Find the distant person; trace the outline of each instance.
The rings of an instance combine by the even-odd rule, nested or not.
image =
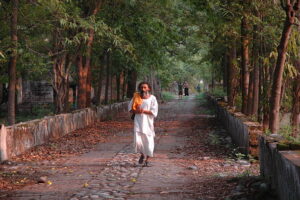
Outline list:
[[[199,83],[196,88],[197,92],[200,93],[201,91],[201,87]]]
[[[184,96],[189,96],[189,86],[187,82],[185,80],[184,87]]]
[[[155,132],[154,131],[154,119],[158,113],[158,104],[155,96],[150,93],[152,89],[149,83],[145,82],[141,82],[138,86],[138,89],[140,97],[138,99],[135,93],[135,98],[132,99],[129,105],[129,111],[134,114],[134,144],[135,152],[141,154],[138,163],[140,164],[144,164],[144,166],[149,166],[148,159],[149,161],[149,157],[153,157]]]
[[[179,99],[182,99],[183,91],[183,87],[182,83],[178,83],[178,95]]]

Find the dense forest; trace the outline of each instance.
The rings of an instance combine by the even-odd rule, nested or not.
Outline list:
[[[7,110],[7,120],[9,124],[15,124],[18,111],[16,96],[19,92],[19,80],[48,81],[52,86],[54,94],[54,113],[68,112],[71,108],[69,100],[69,88],[76,88],[76,109],[84,108],[94,105],[105,104],[131,97],[139,80],[150,81],[157,96],[160,96],[160,90],[168,91],[177,82],[189,81],[193,87],[200,83],[215,96],[223,97],[231,108],[241,112],[264,125],[266,133],[283,133],[288,138],[298,140],[300,121],[300,57],[299,0],[144,0],[2,0],[0,6],[0,102],[3,109]],[[280,121],[287,115],[290,122],[280,127]]]

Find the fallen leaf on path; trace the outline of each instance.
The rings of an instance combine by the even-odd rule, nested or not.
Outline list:
[[[132,182],[136,182],[137,180],[134,178],[131,179]]]
[[[90,185],[88,183],[84,183],[83,186],[84,187],[88,187]]]

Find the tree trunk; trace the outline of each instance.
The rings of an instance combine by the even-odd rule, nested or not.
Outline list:
[[[236,46],[235,41],[232,46],[229,51],[230,51],[229,55],[228,64],[229,69],[228,70],[228,77],[229,75],[228,82],[228,102],[229,106],[233,107],[235,105],[235,101],[237,93],[238,79],[238,73],[236,56],[237,52],[236,51]]]
[[[253,78],[254,79],[253,71],[251,72],[250,73],[249,82],[248,91],[248,95],[247,100],[248,98],[247,108],[246,106],[247,110],[245,114],[250,115],[252,114],[253,96],[253,92],[254,82]]]
[[[300,60],[297,60],[296,66],[295,64],[298,74],[294,81],[293,92],[293,101],[292,112],[291,123],[293,127],[293,135],[296,139],[299,135],[300,129]]]
[[[109,62],[110,58],[110,52],[107,52],[106,67],[106,77],[105,90],[105,94],[104,103],[107,104],[108,104],[109,92],[110,75],[110,68],[109,70],[110,66]]]
[[[222,60],[222,66],[224,70],[222,71],[224,71],[223,76],[223,90],[226,91],[228,80],[228,71],[227,73],[228,67],[227,69],[228,64],[227,60],[228,56],[224,56]]]
[[[294,23],[296,15],[296,10],[297,12],[299,8],[299,4],[300,0],[296,0],[298,1],[294,5],[288,4],[286,8],[286,18],[281,38],[280,43],[277,49],[278,51],[278,55],[275,69],[271,95],[270,102],[271,103],[270,108],[270,128],[272,133],[278,133],[279,127],[279,122],[280,106],[281,106],[280,102],[282,83],[282,79],[284,68],[286,58],[287,48],[288,43],[292,29],[292,24]]]
[[[67,56],[68,55],[64,54],[63,55],[57,56],[54,58],[53,63],[53,84],[52,84],[54,91],[55,113],[59,113],[66,112],[67,110],[68,95],[69,75],[69,71],[71,64],[70,62],[69,64],[66,58]]]
[[[91,80],[92,82],[91,78],[92,80],[91,75],[91,67],[92,66],[88,67],[86,84],[87,85],[86,92],[86,107],[90,107],[91,105],[91,95],[92,85]]]
[[[92,44],[94,39],[94,31],[92,28],[89,32],[89,37],[86,48],[86,54],[85,56],[81,55],[78,55],[77,58],[78,79],[78,89],[79,87],[78,94],[78,106],[80,109],[83,108],[88,107],[86,106],[91,104],[90,103],[91,99],[89,97],[87,100],[87,96],[91,94],[89,92],[88,89],[89,89],[88,82],[88,76],[90,69],[92,48]]]
[[[211,75],[211,86],[212,92],[214,90],[215,86],[215,79],[214,75],[215,77],[214,72],[214,68],[212,68]]]
[[[134,93],[136,90],[137,74],[137,72],[133,69],[132,69],[128,71],[127,82],[127,96],[128,98],[132,98]]]
[[[120,94],[121,90],[120,92],[121,84],[121,73],[117,73],[116,78],[116,85],[117,89],[116,87],[117,93],[117,99],[116,97],[117,101],[120,101]]]
[[[253,75],[253,95],[252,104],[251,115],[255,115],[256,116],[258,115],[259,99],[259,89],[260,85],[259,70],[259,65],[260,64],[256,63],[254,68]]]
[[[66,93],[65,97],[64,108],[65,109],[62,111],[66,113],[70,111],[70,107],[69,94],[70,94],[69,92],[70,86],[69,81],[69,77],[68,77],[65,84],[65,89]]]
[[[16,111],[15,113],[16,99],[16,74],[17,54],[17,48],[18,38],[17,33],[18,7],[19,1],[17,0],[12,0],[12,4],[11,23],[11,52],[8,69],[9,78],[8,95],[8,121],[9,125],[15,124],[15,119]]]
[[[126,89],[127,83],[126,85],[127,81],[127,74],[125,70],[123,73],[123,77],[122,92],[122,100],[125,100]]]
[[[52,81],[52,85],[54,92],[54,97],[55,113],[60,113],[67,112],[69,109],[69,104],[68,100],[69,94],[69,83],[70,69],[72,62],[70,57],[71,56],[66,53],[59,53],[64,47],[60,30],[58,28],[54,30],[53,39],[53,49],[54,53],[53,60],[53,64],[52,68],[53,74]]]
[[[103,74],[103,67],[104,69],[107,62],[106,60],[107,58],[106,52],[104,52],[103,56],[101,58],[101,66],[99,66],[100,69],[99,70],[98,79],[99,77],[97,90],[96,97],[96,105],[100,105],[101,103],[102,88],[103,76],[104,72]]]
[[[89,33],[88,34],[88,38],[86,44],[83,44],[86,42],[82,42],[82,45],[86,46],[85,47],[85,51],[83,52],[79,52],[77,56],[77,60],[78,80],[78,99],[77,97],[78,103],[78,108],[84,108],[91,104],[90,89],[89,76],[91,64],[92,46],[94,41],[95,31],[93,28],[91,28],[85,32]],[[97,1],[96,0],[94,9],[91,11],[90,16],[95,16],[98,12],[102,4],[102,1]]]
[[[242,53],[242,67],[241,65],[242,75],[242,111],[245,115],[247,112],[248,98],[249,94],[248,96],[249,88],[248,89],[249,84],[249,75],[250,77],[249,68],[249,27],[248,22],[246,17],[244,17],[242,18],[241,29],[241,33]]]
[[[0,104],[2,104],[3,100],[3,94],[4,88],[2,83],[0,81]]]
[[[79,109],[85,108],[86,104],[86,88],[87,72],[88,68],[84,67],[83,64],[83,56],[78,54],[76,62],[77,60],[78,78],[78,90],[77,99],[78,103],[77,104]]]
[[[257,35],[258,30],[258,26],[256,25],[254,25],[253,30],[253,49],[252,53],[253,57],[253,93],[252,104],[251,113],[249,114],[256,116],[256,117],[258,116],[259,98],[260,77],[259,62],[259,48],[258,33]]]
[[[112,58],[112,51],[109,58],[109,62],[110,68],[109,66],[110,74],[109,72],[110,76],[110,101],[112,104],[113,100],[113,82],[114,76],[112,70],[113,65]]]

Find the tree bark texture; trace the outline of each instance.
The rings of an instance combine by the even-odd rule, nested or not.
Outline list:
[[[105,88],[105,92],[104,103],[107,104],[108,104],[109,96],[109,92],[110,76],[110,52],[107,52],[106,67],[106,79]]]
[[[242,112],[245,114],[247,114],[248,97],[249,87],[249,78],[250,74],[249,69],[249,27],[247,18],[245,16],[242,18],[241,27],[241,34],[242,54],[242,64],[241,68],[242,74]]]
[[[98,84],[97,91],[95,96],[96,100],[96,105],[100,105],[101,103],[102,90],[103,80],[103,75],[104,73],[103,68],[104,70],[107,62],[106,60],[107,58],[106,52],[104,52],[102,57],[101,58],[101,65],[99,66],[100,70],[99,68],[98,80]]]
[[[228,81],[228,74],[227,69],[228,71],[227,65],[228,67],[228,63],[227,59],[228,61],[228,56],[224,56],[222,60],[222,66],[224,70],[222,71],[224,71],[223,76],[223,89],[225,92],[227,87]]]
[[[293,127],[293,135],[294,137],[298,137],[299,136],[300,128],[300,60],[297,60],[296,66],[298,73],[298,74],[294,81],[293,92],[293,101],[292,112],[291,123]]]
[[[87,67],[84,67],[83,62],[83,57],[82,55],[78,55],[76,59],[78,74],[78,94],[77,101],[78,101],[77,105],[79,109],[85,108],[86,104],[86,89],[87,85],[86,84],[88,69]]]
[[[91,65],[89,68],[88,66],[87,73],[86,86],[87,84],[86,91],[86,107],[90,107],[91,105],[91,99],[92,83],[92,79],[91,75],[92,67]]]
[[[111,51],[109,62],[110,67],[109,65],[110,74],[109,72],[110,78],[110,85],[109,83],[110,89],[110,101],[112,104],[113,100],[113,92],[114,94],[113,87],[113,81],[115,76],[114,75],[112,70],[113,64],[112,56],[112,52]]]
[[[66,53],[67,52],[61,53],[59,53],[64,47],[61,34],[59,30],[57,28],[54,32],[53,37],[53,48],[54,52],[53,61],[52,71],[53,71],[52,85],[54,92],[54,97],[55,113],[60,113],[67,112],[69,108],[68,103],[69,105],[69,85],[70,69],[72,62],[71,56]]]
[[[277,47],[278,55],[275,69],[270,102],[270,120],[269,124],[271,132],[274,133],[278,133],[279,129],[279,125],[280,109],[281,105],[280,100],[281,96],[282,80],[285,62],[286,60],[287,47],[290,36],[292,30],[292,26],[295,21],[297,11],[298,12],[300,4],[300,0],[296,0],[294,4],[287,0],[286,2],[287,2],[285,9],[286,13],[286,17],[279,46]]]
[[[65,53],[62,55],[56,56],[53,61],[53,83],[54,95],[55,109],[55,113],[59,113],[66,112],[67,110],[67,106],[69,90],[69,72],[71,64],[67,58],[67,56]]]
[[[117,95],[116,100],[119,101],[120,101],[120,95],[121,89],[120,91],[121,87],[121,73],[117,73],[116,78],[116,85],[117,89],[116,87],[117,93]]]
[[[127,98],[132,98],[134,93],[136,90],[137,76],[137,72],[133,69],[132,69],[128,71],[127,82]]]
[[[17,34],[18,14],[18,7],[19,1],[17,0],[11,0],[12,4],[11,23],[11,54],[9,59],[8,72],[9,76],[8,97],[8,121],[9,125],[15,124],[16,110],[15,111],[16,101],[16,74],[17,54],[17,48],[18,38]]]
[[[235,106],[235,101],[237,93],[237,87],[239,83],[238,74],[237,64],[236,55],[237,54],[236,50],[236,46],[235,41],[232,46],[229,50],[228,67],[228,89],[228,103],[231,107]]]
[[[126,99],[125,98],[126,91],[127,81],[127,74],[125,70],[123,73],[122,91],[122,100]]]
[[[253,37],[253,101],[252,105],[251,114],[252,115],[258,116],[259,102],[259,94],[260,82],[260,78],[259,59],[259,48],[257,30],[258,32],[258,27],[256,24],[253,29],[254,30]]]
[[[3,96],[4,89],[3,85],[1,82],[0,84],[0,105],[1,103],[2,105],[3,99],[4,94]]]
[[[246,106],[247,110],[245,114],[250,115],[252,114],[253,97],[253,95],[254,79],[253,72],[254,71],[250,72],[249,82],[248,91],[248,98],[247,96],[248,101],[247,99],[248,102]]]
[[[91,99],[90,95],[87,99],[88,94],[89,96],[91,91],[87,91],[90,89],[89,78],[89,73],[91,65],[92,46],[94,41],[95,31],[93,28],[89,28],[91,29],[87,30],[88,36],[87,42],[82,42],[82,46],[86,46],[84,52],[79,52],[77,56],[77,60],[78,80],[78,99],[77,97],[78,103],[78,107],[79,109],[84,108],[91,104]],[[91,12],[89,14],[90,16],[94,16],[99,12],[102,2],[103,1],[96,1],[95,6]]]

